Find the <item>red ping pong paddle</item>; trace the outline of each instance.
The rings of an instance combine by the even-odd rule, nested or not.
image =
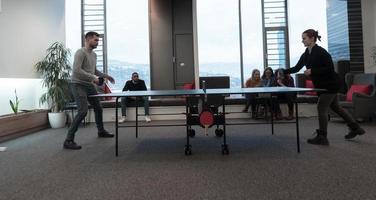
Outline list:
[[[207,110],[203,111],[202,111],[199,116],[200,124],[201,126],[205,128],[205,134],[208,135],[207,133],[207,129],[213,125],[214,123],[214,116],[212,112]]]

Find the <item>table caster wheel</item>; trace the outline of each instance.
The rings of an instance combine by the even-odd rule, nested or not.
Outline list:
[[[216,129],[215,131],[215,135],[218,137],[222,137],[224,133],[223,129]]]
[[[228,155],[229,154],[229,150],[227,145],[222,145],[222,154],[224,155]]]
[[[188,136],[192,138],[195,137],[195,130],[193,129],[189,129],[188,132]]]
[[[185,149],[185,155],[191,155],[192,153],[191,146],[187,147]]]

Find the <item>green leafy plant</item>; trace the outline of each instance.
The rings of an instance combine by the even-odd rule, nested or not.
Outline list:
[[[14,114],[18,115],[16,114],[18,114],[20,99],[19,101],[17,94],[16,89],[14,91],[15,95],[15,99],[14,103],[12,100],[9,100],[10,105],[12,110],[13,110]]]
[[[63,44],[59,42],[55,42],[47,49],[46,54],[47,54],[43,60],[36,63],[35,67],[37,72],[40,73],[43,80],[43,86],[47,88],[47,92],[43,94],[40,98],[40,103],[48,103],[52,112],[58,112],[62,111],[65,105],[69,98],[69,94],[67,94],[68,88],[68,80],[70,76],[71,68],[69,61],[70,51]]]

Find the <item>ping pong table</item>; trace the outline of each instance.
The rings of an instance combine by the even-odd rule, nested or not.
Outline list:
[[[223,96],[222,112],[217,113],[223,126],[223,131],[221,135],[223,138],[222,150],[222,154],[229,154],[228,145],[226,139],[226,125],[238,125],[226,123],[226,116],[225,105],[224,97],[233,94],[271,94],[269,98],[272,98],[272,94],[285,93],[293,93],[315,91],[323,91],[322,89],[308,88],[284,87],[257,87],[255,88],[243,88],[209,89],[177,90],[158,90],[136,91],[128,91],[116,93],[112,93],[93,95],[90,97],[112,97],[116,98],[115,105],[115,125],[116,129],[115,134],[115,155],[118,156],[119,138],[118,108],[119,98],[124,97],[160,97],[167,96],[194,97],[198,97],[204,100],[207,96],[214,95],[218,95]],[[185,154],[189,156],[192,152],[189,138],[192,136],[189,128],[192,125],[199,125],[197,124],[190,124],[188,118],[190,115],[188,107],[190,106],[186,104],[186,113],[179,113],[181,114],[185,114],[186,118],[186,124],[179,124],[182,126],[186,126],[187,130],[187,142],[185,146]],[[297,152],[300,153],[299,125],[298,104],[295,100],[295,112],[296,136]],[[136,107],[136,125],[131,127],[136,127],[136,138],[138,131],[138,120],[137,105]],[[274,132],[274,126],[273,117],[271,117],[271,122],[267,123],[272,125],[272,135]],[[179,125],[173,124],[172,126],[179,126]],[[148,127],[152,127],[149,124]]]

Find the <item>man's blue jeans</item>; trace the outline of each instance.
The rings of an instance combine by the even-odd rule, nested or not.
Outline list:
[[[137,97],[136,99],[132,99],[127,97],[122,97],[121,100],[122,116],[126,116],[127,115],[126,112],[127,104],[131,104],[129,103],[135,104],[135,106],[139,104],[139,103],[143,103],[144,105],[144,107],[145,115],[149,115],[149,102],[148,97]]]

